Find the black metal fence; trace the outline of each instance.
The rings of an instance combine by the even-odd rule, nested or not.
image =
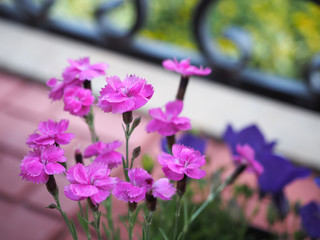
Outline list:
[[[160,42],[137,37],[137,32],[143,27],[146,20],[148,0],[132,0],[136,15],[134,22],[128,30],[121,30],[117,28],[111,23],[106,20],[105,16],[112,10],[124,4],[125,0],[116,0],[102,4],[95,10],[95,17],[96,21],[93,29],[86,28],[80,25],[69,24],[62,20],[51,19],[49,16],[49,10],[55,4],[55,0],[44,0],[41,5],[36,5],[32,0],[15,0],[12,5],[0,4],[0,17],[16,21],[45,30],[49,31],[90,43],[119,52],[135,56],[159,63],[164,59],[173,57],[182,58],[191,57],[194,63],[212,67],[214,70],[209,79],[220,83],[239,88],[258,94],[266,96],[320,112],[320,53],[309,63],[305,79],[298,80],[294,80],[283,77],[267,74],[259,70],[248,67],[247,64],[251,56],[252,46],[250,34],[237,27],[230,27],[224,32],[224,36],[232,41],[238,48],[240,55],[237,59],[231,59],[220,53],[208,30],[208,23],[207,10],[219,1],[217,0],[200,0],[196,8],[194,9],[192,30],[200,51],[199,55],[177,46],[172,46]],[[320,0],[312,0],[316,4],[320,4]]]

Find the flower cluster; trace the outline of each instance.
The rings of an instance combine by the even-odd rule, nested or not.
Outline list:
[[[100,92],[101,96],[99,98],[98,105],[104,112],[121,113],[132,111],[144,106],[153,95],[154,91],[152,86],[147,83],[145,79],[138,77],[134,75],[126,76],[126,77],[123,81],[117,76],[108,77],[106,80],[107,84]]]
[[[200,68],[197,68],[197,67],[190,64],[190,59],[185,59],[180,61],[180,62],[175,59],[173,60],[168,59],[168,60],[163,61],[163,67],[167,69],[167,70],[174,71],[181,74],[183,76],[199,75],[201,76],[208,75],[211,73],[211,69],[209,68],[203,68],[201,65]]]
[[[109,177],[110,173],[110,169],[106,165],[97,162],[93,162],[92,164],[85,167],[83,164],[79,163],[71,168],[67,172],[67,178],[71,185],[66,186],[64,190],[66,196],[72,200],[77,201],[86,199],[90,198],[93,204],[97,205],[106,199],[110,194],[118,180],[114,177]]]
[[[148,193],[152,194],[154,198],[158,197],[163,200],[171,200],[171,197],[175,194],[176,190],[167,178],[162,178],[154,182],[153,178],[151,176],[148,172],[140,168],[136,168],[129,170],[128,175],[131,182],[119,182],[113,192],[114,195],[120,200],[127,202],[137,202],[141,201],[145,199]]]
[[[35,133],[31,134],[25,143],[31,148],[33,148],[33,151],[31,151],[24,157],[20,166],[21,170],[20,176],[27,181],[31,181],[35,183],[48,183],[49,175],[60,174],[64,172],[66,168],[61,164],[67,161],[64,155],[64,150],[59,147],[59,145],[64,145],[69,143],[72,139],[74,135],[70,133],[65,133],[68,127],[69,122],[66,120],[62,120],[59,122],[55,122],[49,119],[48,121],[40,122],[39,126]]]
[[[69,112],[73,115],[82,117],[87,115],[90,111],[90,107],[94,101],[94,97],[92,96],[91,89],[86,89],[85,81],[89,81],[96,77],[102,76],[106,75],[106,70],[108,66],[105,63],[91,64],[88,57],[77,60],[68,60],[70,65],[64,71],[62,75],[63,77],[63,81],[60,81],[55,78],[51,78],[46,84],[52,89],[50,90],[49,97],[54,100],[58,100],[63,98],[65,106],[64,110]]]

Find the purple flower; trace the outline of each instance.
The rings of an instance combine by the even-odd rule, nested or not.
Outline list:
[[[65,133],[68,127],[69,123],[69,121],[64,119],[59,122],[54,122],[54,121],[50,119],[42,122],[41,121],[39,125],[36,133],[30,135],[26,142],[26,144],[30,147],[35,148],[42,145],[51,145],[55,144],[64,145],[68,144],[74,137],[74,134],[70,133]]]
[[[302,222],[302,226],[303,228],[310,237],[316,239],[320,238],[320,227],[319,229],[320,223],[320,204],[319,204],[315,202],[311,202],[300,208],[300,214]]]
[[[320,178],[315,178],[315,182],[318,186],[320,189]]]
[[[66,185],[64,191],[66,196],[70,199],[76,201],[83,200],[89,197],[94,205],[98,204],[105,200],[110,194],[114,187],[117,182],[117,178],[109,177],[110,171],[105,164],[93,163],[85,167],[83,164],[79,163],[71,168],[67,172],[67,178],[71,184],[67,186]]]
[[[118,141],[115,141],[107,144],[100,141],[98,142],[94,143],[87,147],[84,152],[84,157],[87,158],[94,156],[96,156],[95,160],[94,161],[96,162],[103,163],[108,165],[108,168],[112,169],[116,167],[122,163],[122,155],[114,150],[120,147],[122,143]]]
[[[171,197],[175,194],[176,190],[173,186],[174,185],[170,183],[168,179],[164,178],[162,178],[154,182],[153,178],[151,176],[148,172],[141,168],[137,168],[129,170],[128,174],[131,184],[135,186],[144,188],[148,191],[150,191],[152,195],[156,198],[157,197],[161,198],[163,200],[171,200]]]
[[[66,89],[65,88],[64,97],[64,101],[65,105],[64,109],[65,111],[69,111],[72,115],[74,115],[82,117],[88,114],[91,106],[94,101],[94,97],[92,95],[90,90],[88,89],[84,89],[80,87],[70,87]]]
[[[150,116],[154,118],[148,123],[146,129],[148,133],[157,131],[160,134],[164,136],[170,136],[176,134],[178,131],[183,130],[189,130],[191,127],[190,121],[188,118],[184,117],[178,117],[178,115],[182,112],[183,106],[183,102],[179,100],[175,100],[175,101],[167,103],[165,107],[165,112],[163,112],[161,108],[157,108],[151,109],[149,111]]]
[[[233,156],[234,161],[238,164],[246,164],[247,166],[246,170],[253,172],[258,176],[259,176],[262,174],[263,170],[263,166],[256,160],[255,159],[255,154],[253,149],[248,145],[247,144],[243,145],[244,146],[238,144],[236,148],[237,153],[238,154]]]
[[[30,181],[36,183],[45,183],[49,180],[49,175],[64,173],[65,169],[60,163],[66,162],[66,158],[64,156],[64,150],[58,147],[54,146],[45,146],[36,149],[30,152],[24,157],[20,166],[21,171],[20,176],[25,180]]]
[[[132,203],[133,202],[137,202],[141,201],[145,199],[146,191],[147,191],[146,188],[142,187],[139,187],[135,186],[132,184],[131,183],[122,181],[123,182],[119,182],[115,187],[113,191],[113,195],[120,200],[123,201]]]
[[[203,155],[205,154],[205,151],[207,143],[206,139],[196,135],[190,132],[186,132],[177,140],[177,144],[180,144],[198,151]],[[163,152],[169,153],[167,145],[167,141],[166,138],[162,138],[161,143],[161,147]]]
[[[131,75],[126,77],[122,82],[118,76],[106,77],[107,84],[100,92],[101,95],[98,102],[98,106],[105,112],[122,113],[135,110],[145,105],[151,98],[154,92],[152,85],[148,84],[145,79]]]
[[[197,67],[190,64],[190,59],[187,59],[181,60],[179,63],[176,59],[172,60],[168,59],[168,60],[163,61],[163,67],[167,69],[168,70],[177,72],[184,76],[199,75],[203,76],[204,75],[208,75],[211,73],[211,69],[209,68],[203,68],[201,65],[200,68],[197,68]]]
[[[186,147],[182,145],[174,144],[172,149],[173,155],[168,154],[164,152],[158,156],[158,161],[163,167],[162,169],[164,173],[169,179],[177,181],[181,180],[186,175],[191,178],[200,179],[205,176],[205,171],[198,168],[206,164],[205,156],[200,153],[199,151],[195,151],[194,149]]]
[[[276,142],[266,142],[263,135],[256,125],[252,125],[245,128],[238,132],[234,131],[229,125],[223,137],[225,141],[229,146],[233,154],[233,155],[237,155],[236,148],[238,144],[250,146],[253,150],[255,154],[255,158],[262,166],[264,170],[258,179],[259,185],[260,190],[263,194],[268,193],[276,194],[281,192],[286,185],[299,178],[306,177],[311,173],[307,169],[294,166],[285,158],[281,156],[274,154],[273,151]]]
[[[106,75],[106,72],[105,72],[108,67],[108,65],[104,63],[90,64],[90,61],[88,57],[87,57],[77,60],[73,60],[69,59],[68,61],[70,65],[71,66],[67,67],[63,73],[63,77],[66,83],[68,83],[72,82],[76,79],[82,82],[86,80],[92,80],[93,78]]]

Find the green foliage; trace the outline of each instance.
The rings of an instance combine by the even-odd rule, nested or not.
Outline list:
[[[237,57],[238,51],[233,43],[222,37],[223,31],[230,26],[240,26],[251,34],[253,41],[253,56],[249,65],[267,72],[292,77],[302,77],[307,64],[315,54],[320,51],[320,7],[308,1],[294,0],[252,0],[248,1],[238,0],[223,0],[214,4],[208,12],[208,22],[213,35],[224,54],[233,57]],[[150,38],[164,41],[192,49],[197,49],[192,32],[192,16],[199,0],[178,0],[172,1],[154,0],[148,2],[148,17],[145,27],[141,30],[140,35]],[[57,0],[51,12],[53,18],[64,18],[72,22],[83,24],[88,27],[94,27],[94,11],[101,3],[111,1],[97,0]],[[118,27],[123,29],[130,27],[135,17],[133,2],[128,0],[108,15],[108,19]],[[37,3],[41,0],[33,0]]]

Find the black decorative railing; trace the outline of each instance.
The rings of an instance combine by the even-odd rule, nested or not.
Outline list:
[[[237,27],[230,27],[224,33],[224,37],[233,42],[240,53],[238,59],[232,59],[222,54],[209,31],[208,14],[208,9],[219,1],[215,0],[200,0],[193,12],[193,31],[200,53],[194,53],[182,48],[143,38],[137,37],[137,33],[144,25],[147,19],[148,7],[147,9],[148,0],[131,0],[135,9],[135,20],[128,29],[124,30],[117,28],[105,17],[114,9],[124,4],[126,0],[119,0],[109,1],[98,6],[95,12],[95,28],[86,28],[81,25],[76,26],[65,21],[50,18],[49,13],[56,0],[43,0],[39,6],[30,0],[14,0],[11,5],[0,3],[0,17],[17,21],[32,26],[90,43],[119,52],[135,56],[159,63],[164,59],[173,57],[182,58],[191,57],[194,63],[212,67],[214,70],[209,79],[218,82],[283,101],[292,104],[300,106],[320,112],[320,54],[316,55],[308,65],[307,73],[304,79],[294,80],[283,77],[267,74],[262,71],[248,67],[248,63],[252,54],[252,41],[249,33]],[[320,5],[320,0],[309,1]]]

